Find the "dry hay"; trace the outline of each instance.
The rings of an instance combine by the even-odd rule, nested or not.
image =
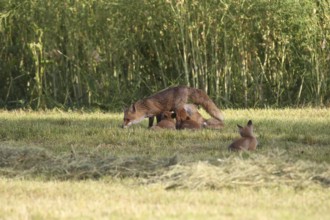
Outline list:
[[[28,177],[47,179],[66,180],[97,179],[107,176],[122,178],[137,178],[141,184],[161,184],[167,189],[216,189],[246,186],[251,187],[274,187],[283,185],[287,186],[300,187],[310,186],[312,184],[319,184],[328,187],[330,186],[330,165],[326,163],[319,164],[308,161],[295,161],[283,152],[271,152],[266,155],[258,154],[256,152],[250,153],[233,154],[228,157],[214,161],[184,162],[179,162],[177,157],[153,159],[149,157],[117,157],[103,154],[99,152],[92,153],[86,152],[61,154],[56,156],[46,150],[32,147],[20,148],[0,146],[0,175],[9,177],[30,178]]]
[[[141,178],[147,178],[155,175],[160,170],[176,163],[176,157],[169,158],[153,159],[142,157],[131,157],[121,158],[108,155],[104,155],[100,153],[93,153],[81,152],[79,153],[73,152],[56,156],[45,150],[40,148],[28,147],[24,148],[6,147],[0,146],[0,175],[11,177],[38,177],[46,179],[58,179],[62,180],[75,179],[97,179],[106,176],[112,176],[120,178],[128,177]]]
[[[180,164],[173,166],[166,172],[161,175],[149,180],[148,183],[160,183],[164,185],[166,189],[211,189],[232,188],[244,186],[253,187],[275,187],[280,186],[307,187],[313,184],[320,184],[327,187],[330,187],[330,165],[325,163],[323,164],[318,164],[308,161],[294,161],[282,153],[274,152],[268,155],[248,154],[248,158],[244,159],[242,156],[234,155],[224,159],[219,159],[216,163],[207,161],[201,161],[189,164]]]

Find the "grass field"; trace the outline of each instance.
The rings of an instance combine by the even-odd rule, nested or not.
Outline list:
[[[220,130],[180,131],[153,131],[147,129],[147,121],[126,129],[121,129],[122,115],[117,113],[48,111],[44,112],[12,111],[0,111],[0,219],[330,219],[330,109],[303,109],[223,110],[226,116],[226,127]],[[238,136],[236,124],[245,125],[249,119],[253,120],[259,144],[256,152],[228,153],[227,146]]]

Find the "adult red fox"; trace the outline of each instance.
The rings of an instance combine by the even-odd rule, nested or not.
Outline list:
[[[204,91],[198,89],[185,86],[178,86],[165,89],[151,96],[137,101],[124,111],[124,115],[123,128],[129,127],[130,125],[135,124],[141,122],[144,118],[149,117],[156,116],[166,111],[176,111],[183,108],[184,104],[190,102],[202,106],[211,116],[220,121],[224,121],[224,116],[211,99],[207,95]]]
[[[251,120],[249,120],[247,124],[247,126],[243,127],[239,125],[237,125],[239,129],[239,132],[241,136],[242,137],[238,139],[229,145],[228,149],[233,151],[244,150],[255,150],[257,146],[258,143],[256,138],[253,134],[253,125]]]
[[[161,120],[155,125],[150,128],[151,129],[155,130],[162,129],[176,129],[176,123],[173,117],[172,118],[173,113],[172,112],[166,111],[161,114]]]

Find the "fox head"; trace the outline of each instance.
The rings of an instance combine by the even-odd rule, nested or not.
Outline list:
[[[238,129],[239,132],[242,137],[253,137],[253,125],[251,120],[250,119],[245,127],[240,126],[242,125],[237,125]]]
[[[144,112],[143,111],[139,111],[136,107],[136,104],[134,103],[129,107],[124,110],[124,118],[122,127],[125,128],[126,128],[141,121],[146,117]]]

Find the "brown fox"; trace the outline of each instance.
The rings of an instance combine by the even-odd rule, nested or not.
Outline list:
[[[176,128],[179,129],[200,129],[202,126],[202,124],[197,121],[196,121],[190,117],[186,110],[183,108],[181,109],[180,109],[175,112],[176,114]]]
[[[185,112],[186,115],[189,116],[189,120],[195,121],[196,122],[202,126],[204,124],[205,120],[202,116],[198,111],[198,109],[196,105],[192,104],[185,104],[184,106],[184,112],[182,110],[181,113],[181,114],[185,114],[184,113]],[[183,117],[187,117],[184,115],[180,116]],[[217,119],[214,120],[218,121]]]
[[[185,128],[192,129],[207,128],[216,129],[220,129],[224,127],[224,125],[223,121],[220,121],[214,118],[205,119],[202,116],[198,111],[196,106],[192,104],[185,104],[184,107],[185,112],[182,109],[178,117],[176,117],[177,123],[177,128],[180,129]]]
[[[220,129],[224,128],[224,125],[223,121],[220,121],[213,118],[208,118],[210,119],[204,120],[203,127],[206,128],[216,129]]]
[[[220,121],[214,118],[207,119],[203,118],[201,114],[199,113],[196,105],[192,104],[185,104],[184,107],[190,119],[188,119],[196,122],[202,126],[204,128],[220,129],[224,127],[224,125],[223,121]],[[190,123],[192,122],[187,122]]]
[[[229,145],[228,149],[233,151],[244,150],[255,150],[257,146],[258,143],[256,138],[253,134],[253,125],[251,120],[249,120],[247,124],[247,126],[243,127],[239,125],[237,125],[239,129],[239,132],[241,136],[242,137],[236,140],[231,144]]]
[[[124,115],[123,128],[129,127],[130,125],[135,124],[141,122],[144,118],[149,117],[156,116],[166,111],[175,111],[184,108],[184,104],[191,102],[198,105],[201,105],[211,116],[220,121],[224,121],[224,117],[222,113],[204,91],[198,89],[185,86],[178,86],[165,89],[151,96],[137,101],[124,111]]]
[[[155,130],[162,129],[176,129],[176,123],[173,117],[173,113],[168,111],[161,113],[161,120],[155,125],[150,128],[151,129]]]

